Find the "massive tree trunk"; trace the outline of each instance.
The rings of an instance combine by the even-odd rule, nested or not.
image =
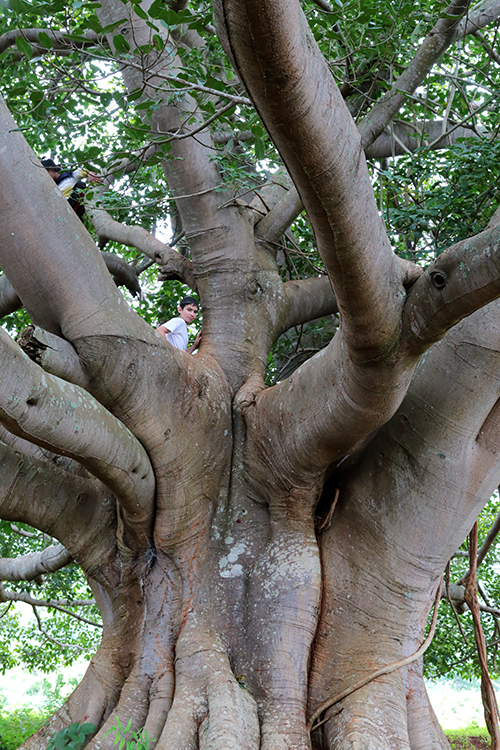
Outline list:
[[[329,277],[282,283],[271,242],[275,225],[246,204],[221,191],[209,131],[177,141],[164,168],[192,254],[192,275],[203,305],[203,339],[195,357],[175,349],[133,312],[114,285],[96,246],[42,169],[2,103],[0,171],[27,175],[23,182],[1,179],[0,204],[3,231],[0,264],[13,289],[50,342],[41,365],[30,361],[4,332],[0,337],[0,405],[2,473],[1,518],[30,524],[58,539],[87,575],[103,618],[103,639],[80,685],[50,721],[23,746],[28,750],[43,750],[52,734],[76,720],[97,725],[88,750],[113,747],[108,731],[118,720],[145,728],[159,750],[307,750],[311,747],[422,750],[447,746],[425,694],[420,661],[404,664],[349,693],[357,681],[418,652],[442,572],[500,480],[499,329],[500,262],[498,226],[450,248],[426,272],[394,256],[378,213],[363,150],[371,137],[360,135],[311,36],[298,2],[283,0],[220,0],[214,3],[219,31],[234,65],[283,158],[310,218]],[[338,308],[342,324],[328,347],[279,384],[264,387],[265,368],[272,344],[289,328]],[[196,105],[187,97],[181,104],[164,99],[150,123],[153,134],[196,130]],[[152,34],[143,18],[117,0],[102,0],[99,15],[103,26],[126,16],[121,30],[138,49]],[[136,90],[146,67],[151,91],[180,64],[175,55],[150,52],[142,70],[125,66],[124,79],[129,92]],[[63,468],[30,448],[34,445],[68,458]],[[467,9],[458,5],[449,12],[456,23]]]

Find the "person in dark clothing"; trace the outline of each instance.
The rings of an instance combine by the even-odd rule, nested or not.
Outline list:
[[[85,208],[82,202],[82,196],[87,184],[81,178],[88,178],[89,182],[100,184],[102,183],[102,179],[92,172],[80,168],[72,171],[63,171],[51,158],[41,160],[42,165],[47,171],[61,191],[79,218],[82,220],[85,213]]]

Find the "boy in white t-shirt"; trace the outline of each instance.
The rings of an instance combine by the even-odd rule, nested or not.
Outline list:
[[[175,347],[184,351],[192,352],[198,347],[201,336],[201,332],[199,332],[193,345],[188,350],[188,337],[187,326],[194,322],[199,310],[199,304],[195,298],[191,297],[185,297],[180,302],[178,306],[179,317],[173,318],[158,327],[156,331]]]

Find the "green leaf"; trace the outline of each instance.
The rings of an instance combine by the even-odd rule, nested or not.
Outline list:
[[[265,147],[264,143],[261,139],[257,138],[256,138],[254,142],[255,153],[257,160],[261,160],[265,158]]]
[[[66,747],[66,730],[61,730],[54,738],[53,740],[54,746],[58,750],[64,750]]]
[[[8,0],[7,7],[17,13],[36,13],[36,9],[34,7],[24,0]]]
[[[161,50],[164,46],[164,41],[160,35],[158,34],[154,34],[153,37],[154,46]]]
[[[117,34],[113,36],[113,43],[115,48],[118,53],[126,52],[130,52],[130,45],[122,34]]]
[[[144,20],[148,21],[148,14],[136,3],[134,3],[134,11],[138,16]]]
[[[15,42],[18,50],[27,57],[31,59],[32,53],[32,48],[30,44],[24,38],[20,36],[21,37],[17,37]]]
[[[105,34],[109,33],[127,21],[127,18],[123,18],[110,24],[102,28],[98,29],[99,33]]]
[[[143,93],[141,88],[137,88],[135,89],[129,93],[127,97],[129,102],[134,101],[135,101],[141,97],[142,93]]]
[[[81,724],[80,728],[83,733],[87,735],[87,734],[91,734],[95,732],[96,731],[96,727],[94,724],[90,723],[83,723],[85,724]]]
[[[40,44],[44,47],[50,50],[53,46],[53,42],[52,40],[46,32],[41,31],[38,36],[38,40]]]
[[[172,10],[166,8],[162,0],[156,0],[151,6],[149,10],[149,14],[151,18],[160,19],[169,26],[179,25],[182,21],[178,13]]]

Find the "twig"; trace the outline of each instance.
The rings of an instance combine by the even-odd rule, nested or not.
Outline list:
[[[427,149],[430,150],[439,143],[446,138],[453,132],[460,127],[466,122],[482,112],[485,109],[492,105],[491,98],[488,101],[484,103],[452,127],[445,133],[444,133],[429,144],[425,145]]]
[[[40,631],[47,639],[63,649],[69,649],[75,651],[83,651],[82,647],[71,644],[66,644],[59,641],[53,637],[49,635],[47,631],[43,628],[40,617],[35,606],[32,606],[33,611],[37,622],[38,628]]]
[[[500,531],[500,512],[495,519],[490,529],[479,550],[477,557],[477,566],[479,567],[483,561],[485,557],[495,540]]]
[[[96,605],[94,600],[86,600],[71,602],[64,600],[60,601],[50,600],[42,600],[34,599],[28,594],[24,592],[13,592],[7,591],[2,587],[2,596],[1,601],[19,602],[28,604],[33,607],[41,607],[55,609],[76,619],[92,626],[102,628],[102,624],[91,620],[75,613],[68,609],[68,606],[80,607]]]

